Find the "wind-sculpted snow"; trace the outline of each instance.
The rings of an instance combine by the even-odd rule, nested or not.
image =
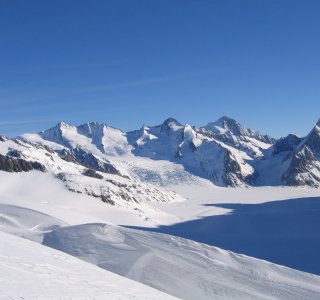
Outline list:
[[[146,299],[173,300],[175,298],[149,287],[94,266],[69,255],[27,240],[4,233],[0,231],[0,299],[6,300],[13,299],[68,299],[91,300],[96,299],[103,300],[108,299],[112,300],[121,299]]]
[[[166,235],[142,231],[126,229],[112,225],[100,224],[87,224],[62,228],[44,234],[43,244],[65,252],[97,265],[102,268],[109,270],[146,284],[172,295],[185,299],[302,299],[318,299],[320,295],[320,277],[297,271],[291,269],[205,245],[188,240]]]
[[[0,204],[0,230],[3,231],[32,240],[40,242],[42,241],[42,234],[45,232],[50,231],[63,226],[67,226],[68,224],[58,219],[34,210],[12,205],[4,204]]]
[[[284,264],[286,259],[296,260],[295,268],[302,264],[319,267],[317,256],[319,243],[316,199],[297,199],[293,202],[287,199],[320,196],[316,189],[280,188],[227,189],[215,187],[202,181],[195,185],[175,186],[176,190],[184,195],[189,201],[170,203],[154,203],[158,208],[149,207],[150,220],[141,219],[135,209],[106,205],[100,201],[85,194],[70,193],[63,187],[63,183],[46,173],[32,171],[28,173],[10,173],[0,172],[0,231],[5,231],[59,249],[98,266],[136,280],[176,296],[186,299],[320,299],[320,277],[238,254],[175,236],[130,229],[113,225],[108,222],[133,226],[156,226],[167,224],[166,229],[180,228],[189,238],[205,241],[230,241],[229,245],[240,250],[243,245],[279,257],[279,264]],[[102,284],[121,299],[131,296],[141,299],[139,292],[129,289],[121,290],[130,283],[124,283],[118,290],[118,282],[112,276],[105,282],[100,271],[95,275],[81,262],[67,259],[65,254],[57,252],[65,263],[41,256],[52,249],[23,240],[6,238],[1,234],[0,253],[0,270],[9,276],[0,276],[0,289],[8,292],[13,298],[45,295],[45,289],[54,300],[54,291],[59,291],[60,298],[85,298],[105,296]],[[152,292],[148,292],[147,299],[156,299]],[[4,245],[10,246],[3,256]],[[73,288],[80,284],[79,293]],[[7,269],[9,259],[12,269]],[[95,284],[99,278],[103,283]],[[68,292],[63,288],[70,285]],[[251,247],[260,243],[260,247]],[[285,201],[277,203],[276,199]]]

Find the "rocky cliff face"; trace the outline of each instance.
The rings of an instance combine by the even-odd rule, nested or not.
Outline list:
[[[320,163],[308,146],[304,145],[302,148],[294,152],[293,156],[292,156],[290,165],[287,171],[284,173],[282,178],[286,185],[293,186],[303,186],[320,187]]]
[[[296,147],[294,147],[291,153],[291,161],[289,167],[283,175],[283,179],[286,184],[292,186],[305,186],[320,187],[320,121],[318,121],[314,128],[311,131],[305,139],[300,139],[300,144],[296,139]]]
[[[291,151],[295,150],[296,147],[300,144],[303,139],[304,138],[300,138],[292,134],[289,134],[287,137],[279,139],[274,145],[272,154],[275,155],[276,155],[282,152]]]
[[[27,161],[23,159],[19,158],[16,158],[8,155],[4,155],[0,154],[0,169],[1,171],[12,172],[27,172],[33,170],[37,170],[43,172],[47,171],[46,170],[45,166],[44,166],[38,162],[32,161]]]

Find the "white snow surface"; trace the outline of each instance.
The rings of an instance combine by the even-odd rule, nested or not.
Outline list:
[[[81,300],[100,299],[159,299],[163,300],[175,298],[147,286],[107,271],[78,259],[67,254],[41,245],[22,238],[7,234],[0,231],[0,300],[37,299],[77,299]]]
[[[111,225],[98,224],[83,225],[61,228],[44,235],[44,244],[63,251],[109,270],[149,285],[165,292],[184,299],[305,299],[317,299],[320,295],[320,277],[287,268],[220,249],[173,236],[142,231],[127,229]]]
[[[141,282],[172,295],[185,299],[320,299],[320,277],[192,241],[168,235],[119,227],[111,223],[141,226],[151,226],[147,221],[143,220],[125,209],[111,207],[92,197],[69,192],[64,187],[62,183],[48,174],[36,172],[13,174],[0,172],[1,185],[0,190],[0,230],[20,236],[7,238],[2,233],[0,260],[1,268],[8,276],[0,276],[0,286],[6,287],[7,298],[12,294],[14,299],[20,296],[31,299],[37,286],[40,300],[45,290],[54,299],[58,299],[57,292],[61,295],[74,299],[90,297],[100,299],[127,299],[155,299],[166,296],[153,290],[143,291],[127,282],[120,282],[121,278],[106,271],[111,271]],[[287,199],[292,197],[319,195],[319,191],[308,189],[270,188],[242,189],[229,189],[217,188],[205,180],[193,185],[175,185],[174,188],[190,199],[180,203],[158,203],[153,218],[156,224],[172,224],[184,220],[190,220],[209,215],[223,215],[229,213],[228,209],[216,207],[204,207],[203,203],[262,203],[272,200]],[[42,243],[75,256],[92,264],[87,264],[60,252],[51,249],[34,242]],[[61,277],[67,282],[68,292],[61,285]],[[63,262],[51,259],[51,253],[55,253]],[[32,283],[27,289],[28,277]],[[106,288],[110,294],[103,294]],[[9,273],[7,265],[12,266]],[[105,287],[100,288],[104,281]],[[109,280],[103,281],[109,275]],[[33,241],[26,241],[23,237]]]

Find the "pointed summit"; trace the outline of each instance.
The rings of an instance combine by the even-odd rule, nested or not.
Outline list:
[[[173,118],[170,118],[166,119],[160,127],[161,127],[161,132],[165,132],[169,135],[174,132],[178,131],[178,130],[183,128],[183,125],[175,119]]]
[[[167,118],[162,124],[162,126],[167,126],[172,123],[177,126],[182,126],[182,124],[174,118],[170,117],[171,118]]]
[[[64,122],[65,121],[61,121],[53,127],[45,131],[53,130],[53,129],[57,130],[61,130],[65,128],[69,128],[73,126],[69,124]]]
[[[99,134],[99,135],[103,134],[103,128],[107,125],[96,122],[89,122],[91,123],[86,123],[79,126],[77,128],[78,133],[91,137],[92,135],[96,135]]]
[[[218,121],[212,122],[216,125],[223,128],[228,129],[232,127],[238,126],[242,126],[234,119],[230,118],[226,116],[222,116],[222,117],[217,120]]]
[[[314,127],[305,139],[304,143],[303,144],[309,147],[309,148],[313,153],[316,156],[320,156],[320,121],[319,119]]]
[[[235,120],[226,116],[220,117],[217,121],[208,123],[204,128],[205,128],[214,132],[214,133],[223,134],[229,131],[234,134],[237,135],[241,135],[239,134],[245,133],[245,128],[243,127]]]
[[[76,130],[76,127],[74,126],[61,121],[55,126],[47,130],[40,132],[39,134],[43,139],[57,143],[65,146],[69,146],[69,144],[64,137],[68,133]]]
[[[208,123],[204,128],[214,133],[215,134],[222,136],[231,135],[242,138],[248,137],[253,138],[268,144],[272,144],[276,141],[273,138],[267,135],[264,135],[257,131],[249,129],[243,126],[238,122],[236,120],[226,116],[220,117],[217,121]]]

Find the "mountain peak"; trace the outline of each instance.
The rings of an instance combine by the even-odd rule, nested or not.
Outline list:
[[[69,124],[64,122],[65,121],[61,121],[54,127],[59,128],[67,128],[71,126],[73,126]]]
[[[64,129],[69,129],[67,128],[73,127],[73,126],[69,124],[62,121],[61,121],[54,126],[46,130],[40,132],[41,136],[43,134],[56,132],[56,133],[60,132]]]
[[[174,118],[170,117],[171,118],[167,118],[162,124],[162,125],[166,125],[167,127],[170,123],[174,123],[175,125],[182,126],[182,124]]]
[[[241,127],[241,125],[234,119],[230,118],[226,116],[222,116],[222,117],[217,120],[218,121],[213,122],[215,125],[221,127],[225,129],[232,129],[234,127]]]
[[[237,121],[233,119],[226,116],[223,116],[216,121],[208,123],[204,128],[205,128],[219,134],[223,134],[229,131],[236,135],[239,135],[244,129]]]
[[[174,132],[175,132],[183,127],[183,125],[175,119],[173,118],[169,118],[165,120],[160,127],[161,127],[161,132],[165,132],[169,135]]]

